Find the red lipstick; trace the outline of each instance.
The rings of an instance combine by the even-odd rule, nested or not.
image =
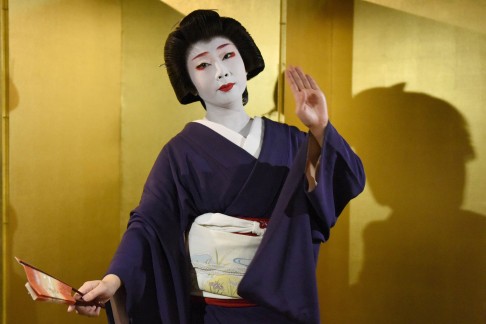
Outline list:
[[[222,85],[218,90],[225,92],[226,92],[230,91],[233,87],[235,83],[229,83]]]

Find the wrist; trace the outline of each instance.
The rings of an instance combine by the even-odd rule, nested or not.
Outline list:
[[[320,146],[322,147],[323,143],[324,134],[327,123],[324,125],[320,125],[309,127],[309,130]]]
[[[121,287],[122,283],[121,279],[116,275],[114,274],[108,274],[101,280],[106,284],[114,291],[116,291]]]

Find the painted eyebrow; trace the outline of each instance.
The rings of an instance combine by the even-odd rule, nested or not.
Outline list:
[[[229,45],[233,45],[230,43],[227,43],[223,44],[217,47],[218,50],[223,48]]]
[[[207,54],[209,53],[207,52],[203,52],[197,55],[193,58],[191,59],[194,60]]]
[[[208,52],[203,52],[197,55],[193,58],[191,59],[194,60],[200,57],[208,54]],[[223,44],[217,47],[217,50],[219,50],[229,45],[233,45],[230,43],[227,43]]]

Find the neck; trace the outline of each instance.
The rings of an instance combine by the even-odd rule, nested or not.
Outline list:
[[[243,130],[250,120],[249,116],[244,110],[242,106],[241,109],[231,109],[211,106],[207,106],[206,119],[213,122],[220,124],[236,132],[239,132]]]

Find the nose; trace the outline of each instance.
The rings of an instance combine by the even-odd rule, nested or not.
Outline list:
[[[216,79],[218,80],[222,80],[220,79],[225,78],[229,76],[229,72],[225,65],[219,62],[215,64],[216,66]]]

